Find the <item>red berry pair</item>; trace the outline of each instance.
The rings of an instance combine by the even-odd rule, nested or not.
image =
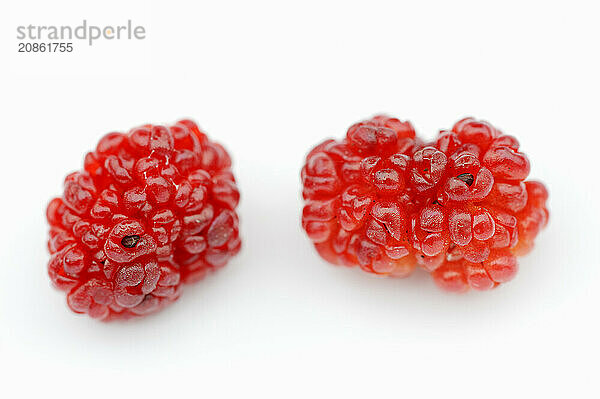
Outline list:
[[[409,276],[418,265],[428,271],[439,286],[448,291],[487,290],[512,279],[518,270],[516,256],[525,254],[532,248],[534,239],[547,222],[548,214],[545,204],[548,194],[543,184],[535,181],[525,181],[530,170],[528,158],[519,151],[519,142],[486,122],[468,118],[461,120],[450,131],[442,130],[433,142],[425,143],[419,139],[410,123],[382,115],[350,126],[343,141],[328,140],[317,146],[308,155],[302,173],[304,205],[302,224],[320,255],[331,263],[350,266],[358,265],[367,272],[398,277]]]
[[[530,165],[514,137],[505,135],[485,122],[464,118],[450,131],[442,131],[434,142],[425,144],[418,139],[411,124],[381,115],[350,127],[343,141],[326,140],[310,152],[302,172],[304,206],[302,224],[319,253],[331,263],[360,267],[369,272],[399,277],[408,276],[418,264],[431,273],[435,281],[446,290],[488,289],[511,279],[517,271],[516,257],[530,251],[535,237],[548,220],[547,192],[541,183],[526,180]],[[185,119],[170,127],[146,125],[124,133],[108,133],[85,158],[84,170],[66,176],[63,197],[51,200],[46,213],[50,226],[48,274],[56,287],[67,292],[67,303],[73,311],[103,320],[142,316],[156,311],[178,298],[182,284],[199,280],[209,272],[225,265],[241,248],[236,208],[240,197],[230,167],[232,162],[224,148],[208,139],[195,123]]]

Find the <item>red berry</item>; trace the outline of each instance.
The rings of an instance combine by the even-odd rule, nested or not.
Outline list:
[[[308,155],[302,173],[304,205],[302,224],[321,256],[332,263],[350,266],[357,265],[369,272],[399,277],[409,275],[417,265],[430,272],[439,286],[450,291],[464,291],[470,287],[482,290],[493,288],[513,278],[517,270],[516,256],[530,250],[535,237],[548,221],[548,212],[545,206],[547,191],[540,182],[525,181],[530,169],[528,158],[519,151],[519,142],[486,122],[468,118],[459,121],[451,131],[441,131],[434,142],[424,144],[417,138],[411,124],[384,116],[377,116],[349,127],[345,140],[328,140],[314,148]]]
[[[230,168],[231,160],[223,147],[210,141],[191,120],[183,120],[170,127],[148,125],[133,129],[128,133],[109,133],[101,139],[95,150],[86,155],[83,170],[69,175],[65,180],[63,197],[52,199],[46,211],[50,229],[48,247],[51,254],[47,272],[55,286],[67,292],[67,303],[73,311],[103,320],[142,316],[156,311],[178,298],[182,282],[192,282],[202,278],[206,273],[225,265],[240,249],[238,219],[235,210],[240,197]]]

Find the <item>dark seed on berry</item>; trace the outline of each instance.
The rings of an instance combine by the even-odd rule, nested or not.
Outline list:
[[[138,242],[141,236],[137,235],[129,235],[124,237],[121,241],[121,243],[124,247],[128,248],[132,248],[135,247]]]
[[[471,186],[472,185],[474,181],[474,177],[472,174],[468,173],[464,173],[457,176],[458,179],[463,181],[464,182],[469,186]]]

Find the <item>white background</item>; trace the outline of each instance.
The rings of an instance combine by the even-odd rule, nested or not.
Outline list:
[[[54,1],[1,2],[0,149],[0,396],[75,397],[294,397],[597,397],[600,324],[598,175],[600,66],[597,2],[456,1],[448,2],[259,1],[217,2]],[[551,221],[532,254],[522,259],[517,279],[491,292],[452,295],[440,292],[422,271],[405,280],[382,279],[356,270],[331,267],[318,258],[298,224],[301,210],[299,173],[306,151],[326,137],[342,137],[348,125],[382,111],[413,122],[420,134],[428,138],[468,114],[488,120],[518,138],[532,162],[532,175],[549,186]],[[147,123],[168,123],[190,116],[231,152],[242,198],[239,208],[244,251],[222,271],[185,290],[179,301],[156,315],[135,321],[105,324],[69,312],[62,294],[51,287],[47,274],[45,206],[51,197],[61,193],[64,175],[82,166],[83,156],[104,133]],[[146,27],[147,39],[140,42],[77,43],[72,54],[17,54],[16,25],[80,24],[83,18],[98,25],[118,24],[131,20]]]

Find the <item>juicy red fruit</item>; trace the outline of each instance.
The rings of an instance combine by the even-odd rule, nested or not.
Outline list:
[[[191,283],[204,277],[207,273],[225,265],[241,248],[236,210],[239,195],[231,169],[231,160],[223,147],[209,140],[193,121],[183,120],[170,127],[150,125],[135,128],[127,133],[109,133],[101,139],[95,150],[85,156],[84,169],[66,176],[63,196],[51,201],[47,209],[47,217],[50,227],[48,246],[51,256],[48,266],[49,276],[56,287],[66,292],[68,305],[74,311],[105,321],[146,315],[159,310],[179,297],[182,283]]]
[[[346,137],[342,141],[328,140],[317,146],[308,155],[302,173],[304,208],[301,223],[320,255],[331,263],[352,266],[357,265],[368,272],[397,277],[406,277],[418,266],[428,271],[439,286],[448,291],[483,290],[492,288],[513,278],[518,268],[516,257],[531,250],[535,237],[547,223],[548,213],[545,205],[548,195],[543,183],[526,181],[530,168],[529,160],[520,150],[517,139],[502,132],[487,122],[466,118],[456,123],[453,129],[441,131],[433,142],[425,143],[419,139],[410,123],[385,116],[377,116],[349,127]]]

